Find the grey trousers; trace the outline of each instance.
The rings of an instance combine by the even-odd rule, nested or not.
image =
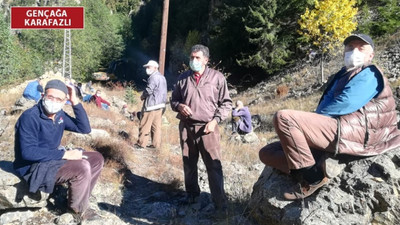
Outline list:
[[[69,191],[68,203],[69,207],[77,213],[81,213],[85,211],[89,204],[89,198],[92,191],[97,181],[103,167],[104,163],[104,159],[100,152],[85,152],[82,154],[88,157],[87,159],[77,160],[69,160],[61,167],[57,173],[56,178],[56,184],[69,183]]]

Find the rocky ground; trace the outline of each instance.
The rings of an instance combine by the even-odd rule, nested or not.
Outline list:
[[[115,168],[111,168],[108,164],[93,192],[90,201],[90,207],[96,211],[102,217],[93,221],[85,221],[84,224],[188,224],[192,225],[203,224],[253,224],[247,216],[247,200],[251,193],[253,185],[257,180],[264,166],[258,161],[250,166],[231,161],[223,162],[224,171],[234,171],[225,173],[225,188],[229,198],[229,205],[228,214],[221,215],[215,214],[215,210],[210,198],[206,170],[204,165],[200,160],[199,167],[199,181],[202,191],[199,203],[188,205],[184,203],[184,193],[181,163],[177,163],[178,167],[167,162],[171,160],[181,161],[180,147],[176,144],[165,145],[169,160],[160,165],[160,154],[151,149],[138,150],[132,147],[132,143],[121,141],[121,132],[130,135],[129,127],[138,125],[127,118],[120,120],[115,124],[109,119],[96,115],[91,115],[90,106],[86,105],[93,130],[89,135],[66,133],[65,138],[91,147],[96,140],[111,139],[110,143],[123,142],[128,150],[123,157],[117,160],[111,154],[109,148],[94,148],[102,153],[110,161],[114,161]],[[54,193],[49,196],[36,196],[22,191],[22,183],[13,173],[12,168],[13,154],[13,127],[21,111],[28,106],[3,106],[3,112],[0,116],[0,132],[1,136],[0,153],[0,162],[1,182],[3,189],[0,189],[0,224],[75,224],[72,215],[65,213],[67,190],[65,186],[57,186]],[[3,91],[10,95],[14,93],[21,93],[27,82],[16,87]],[[113,105],[118,108],[122,100],[112,98]],[[163,126],[172,127],[177,125],[165,121]],[[248,142],[254,138],[259,142],[256,135],[252,137],[242,138]],[[119,183],[107,176],[121,177]],[[242,143],[242,139],[238,137],[237,143]],[[50,77],[57,76],[51,73]],[[178,132],[176,128],[171,130]]]
[[[74,140],[101,152],[109,161],[90,200],[92,206],[102,217],[96,220],[83,222],[86,224],[176,224],[194,225],[207,224],[391,224],[398,224],[400,211],[399,193],[400,189],[400,177],[398,173],[400,158],[399,151],[395,151],[376,157],[361,159],[340,158],[338,162],[342,166],[339,175],[335,177],[317,193],[305,201],[295,202],[282,201],[281,197],[284,190],[294,184],[292,179],[264,166],[256,157],[250,158],[250,163],[242,163],[246,160],[233,160],[234,156],[246,158],[248,154],[238,154],[236,149],[247,148],[256,151],[263,145],[272,141],[276,137],[268,138],[240,137],[229,138],[223,137],[223,151],[228,155],[223,163],[225,179],[225,188],[229,198],[229,208],[227,216],[215,214],[210,198],[207,176],[204,165],[200,162],[199,167],[199,181],[203,192],[198,203],[190,205],[182,204],[184,193],[180,154],[176,133],[177,129],[172,116],[165,118],[164,126],[168,128],[164,138],[170,138],[170,144],[164,146],[164,151],[156,153],[152,150],[147,149],[139,151],[122,137],[136,136],[138,131],[132,133],[132,127],[136,130],[138,125],[126,118],[108,119],[108,115],[91,115],[89,106],[89,114],[93,130],[91,134],[82,136],[67,134],[67,139]],[[74,224],[71,215],[62,213],[66,203],[66,187],[57,187],[55,193],[48,198],[37,196],[26,196],[16,192],[20,185],[19,179],[13,175],[10,167],[13,160],[13,127],[19,114],[11,114],[11,105],[0,105],[0,224]],[[295,68],[290,69],[239,94],[240,97],[250,96],[246,101],[253,109],[258,106],[269,108],[268,102],[276,98],[279,88],[281,100],[294,99],[299,102],[320,91],[323,85],[318,79],[318,67],[309,66],[304,63]],[[400,95],[397,81],[400,76],[400,48],[396,43],[384,47],[376,57],[377,62],[384,68],[386,75],[393,84],[397,99]],[[253,119],[257,128],[256,136],[273,131],[271,124],[272,113],[260,113]],[[105,139],[116,145],[124,145],[127,151],[121,156],[115,156],[112,146],[103,147],[93,144],[100,139]],[[21,92],[26,83],[9,90],[1,90],[2,96],[12,97]],[[330,74],[341,66],[340,61],[327,63],[326,74]],[[121,107],[122,99],[113,99],[114,108]],[[229,131],[228,123],[223,125]]]

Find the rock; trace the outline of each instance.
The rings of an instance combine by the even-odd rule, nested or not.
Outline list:
[[[266,132],[270,132],[274,130],[273,119],[274,114],[268,115],[260,115],[256,114],[258,115],[252,115],[251,117],[252,121],[253,131]]]
[[[155,219],[163,221],[168,221],[177,216],[177,208],[173,205],[166,202],[153,202],[155,203],[145,205],[145,206],[142,210],[144,215],[148,215],[146,216],[151,219]]]
[[[94,128],[92,127],[99,128],[105,128],[112,127],[114,125],[112,121],[108,119],[99,118],[97,117],[91,117],[90,120],[91,127]]]
[[[347,156],[339,156],[339,162],[346,165],[344,171],[337,177],[332,178],[328,184],[323,187],[311,196],[301,201],[285,201],[282,196],[292,185],[296,185],[290,177],[279,172],[266,166],[259,179],[253,188],[253,192],[249,203],[251,210],[251,217],[261,224],[307,224],[311,225],[324,224],[370,224],[374,222],[381,224],[399,224],[400,204],[399,194],[400,171],[397,170],[400,165],[400,151],[394,150],[384,154],[367,158],[359,158]]]
[[[337,176],[341,174],[341,173],[344,169],[347,166],[344,164],[340,164],[339,161],[333,158],[330,157],[326,159],[324,163],[325,163],[325,173],[328,178],[332,178]]]
[[[15,104],[12,108],[10,112],[12,115],[23,112],[24,111],[30,108],[36,104],[37,103],[33,100],[26,99],[25,97],[20,97],[15,103]]]
[[[128,105],[126,104],[128,103],[115,96],[112,96],[111,99],[112,105],[117,109],[121,109],[125,106],[123,105]]]
[[[168,120],[165,116],[162,116],[162,125],[165,126],[169,126],[170,124]]]
[[[11,212],[5,213],[0,216],[0,224],[27,224],[26,221],[34,216],[34,212],[32,211],[21,211],[17,212]]]
[[[72,214],[70,213],[65,213],[63,214],[55,220],[55,224],[62,225],[73,224],[74,222],[74,218]]]
[[[233,88],[230,88],[229,90],[229,94],[231,98],[235,97],[239,94],[238,93],[237,89]]]
[[[242,139],[242,142],[245,143],[258,143],[260,141],[258,137],[254,132],[250,132],[250,133],[243,135],[241,135]]]
[[[91,133],[87,134],[82,134],[71,132],[66,135],[71,136],[72,136],[77,139],[86,143],[89,144],[94,140],[99,139],[106,139],[110,138],[110,134],[106,131],[101,129],[92,129]]]
[[[256,144],[260,142],[259,138],[258,137],[254,132],[252,132],[242,135],[240,135],[236,133],[231,135],[229,138],[229,140],[235,142],[239,144]]]
[[[26,208],[27,207],[39,207],[37,208],[45,207],[47,204],[46,200],[48,196],[48,194],[39,191],[36,193],[31,193],[28,191],[28,187],[26,183],[19,178],[15,173],[12,166],[12,162],[0,161],[0,209]]]
[[[119,132],[118,130],[118,135],[125,140],[129,140],[130,138],[130,137],[129,133],[125,132],[127,131],[121,130]]]

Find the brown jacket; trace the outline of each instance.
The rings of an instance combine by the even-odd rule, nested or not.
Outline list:
[[[397,118],[396,103],[387,79],[383,75],[381,71],[376,66],[370,65],[370,69],[378,73],[383,80],[384,86],[383,90],[374,98],[363,107],[356,111],[350,114],[342,116],[338,119],[338,139],[336,153],[345,154],[367,156],[380,154],[398,147],[400,146],[400,132],[397,128]]]
[[[173,110],[178,112],[177,107],[181,103],[188,105],[191,109],[193,114],[190,118],[185,118],[182,114],[178,113],[177,118],[188,123],[199,124],[204,124],[215,118],[219,122],[227,118],[231,111],[232,105],[232,101],[229,95],[229,91],[227,87],[227,83],[223,74],[216,70],[206,67],[206,68],[197,86],[192,70],[187,71],[179,76],[173,92],[172,93],[171,106]]]

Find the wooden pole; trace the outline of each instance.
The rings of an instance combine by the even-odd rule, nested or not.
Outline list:
[[[164,75],[165,69],[165,60],[166,50],[167,34],[168,22],[169,4],[169,0],[164,0],[163,14],[162,19],[161,38],[160,44],[159,61],[159,69],[160,73]]]

